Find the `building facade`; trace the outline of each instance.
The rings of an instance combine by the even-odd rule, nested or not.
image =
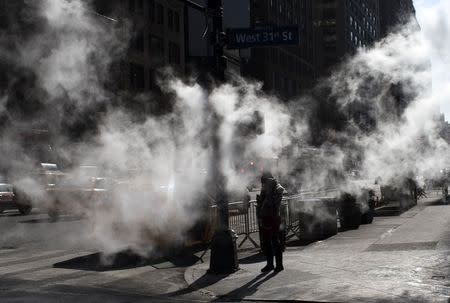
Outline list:
[[[352,55],[359,47],[370,47],[380,36],[379,4],[378,0],[315,0],[313,9],[314,17],[315,68],[319,76],[324,76],[328,75],[334,66],[342,61],[348,55]]]
[[[156,75],[158,68],[169,65],[173,68],[176,73],[184,74],[185,66],[184,1],[174,0],[130,0],[124,1],[96,0],[94,4],[97,12],[121,20],[129,20],[131,24],[131,36],[124,32],[124,41],[129,40],[129,46],[127,54],[122,61],[117,63],[114,67],[118,85],[117,89],[133,92],[141,92],[156,89]]]
[[[418,25],[417,21],[415,17],[416,12],[414,7],[413,0],[379,0],[380,6],[380,31],[381,37],[385,37],[397,27],[397,26],[406,24],[412,20]]]
[[[262,0],[258,1],[251,1],[250,6],[251,20],[250,25],[254,27],[277,26],[299,26],[300,42],[299,46],[276,46],[252,48],[250,57],[248,63],[245,67],[244,75],[248,77],[256,79],[263,82],[263,89],[276,94],[285,99],[292,98],[300,94],[306,89],[312,86],[315,80],[315,73],[313,61],[314,55],[313,30],[313,0]]]

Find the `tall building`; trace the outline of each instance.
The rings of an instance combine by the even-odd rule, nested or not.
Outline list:
[[[367,47],[380,38],[379,4],[377,0],[315,0],[313,10],[314,14],[314,18],[315,67],[319,76],[326,76],[330,71],[330,69],[340,62],[346,55],[351,54],[359,47]]]
[[[415,21],[415,10],[413,0],[379,0],[380,4],[380,29],[381,37],[385,37],[393,30],[398,26],[408,23],[411,19]],[[417,26],[418,24],[416,19]]]
[[[259,0],[250,2],[251,23],[251,27],[278,26],[298,26],[300,35],[300,45],[296,46],[277,46],[252,48],[250,58],[244,72],[245,76],[254,78],[263,82],[263,88],[267,91],[275,92],[283,98],[287,99],[298,95],[305,89],[310,87],[314,83],[315,73],[313,61],[314,55],[313,32],[313,0]]]
[[[155,73],[158,68],[167,65],[172,66],[177,73],[184,74],[185,64],[184,1],[178,0],[129,0],[125,1],[113,0],[96,0],[94,4],[97,12],[121,20],[130,20],[132,25],[132,37],[123,36],[124,40],[130,39],[128,53],[120,63],[116,64],[115,69],[120,90],[135,92],[147,91],[155,89]]]

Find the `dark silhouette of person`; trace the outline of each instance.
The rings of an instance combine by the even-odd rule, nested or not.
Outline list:
[[[284,189],[272,175],[270,172],[264,172],[261,178],[261,192],[258,198],[257,209],[258,217],[261,223],[260,225],[261,241],[262,239],[261,247],[262,247],[267,259],[267,264],[261,271],[265,273],[274,269],[278,272],[284,269],[282,261],[282,246],[280,242],[280,226],[281,222],[280,209]],[[276,267],[274,267],[274,258],[275,256]]]

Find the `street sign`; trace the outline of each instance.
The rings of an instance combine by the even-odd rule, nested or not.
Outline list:
[[[267,28],[251,28],[229,29],[227,34],[228,38],[228,43],[227,45],[228,49],[235,49],[252,47],[263,46],[288,45],[299,45],[299,27],[269,27]]]

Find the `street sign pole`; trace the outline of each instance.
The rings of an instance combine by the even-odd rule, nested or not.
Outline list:
[[[213,138],[212,147],[213,153],[211,166],[213,183],[217,207],[217,217],[218,221],[211,245],[211,254],[209,271],[212,273],[228,273],[238,270],[238,264],[235,234],[229,227],[229,218],[228,201],[226,191],[226,180],[220,168],[222,158],[219,134],[219,130],[221,118],[216,114],[214,114]],[[218,82],[225,82],[225,72],[227,59],[224,55],[225,35],[223,32],[223,7],[222,0],[208,0],[208,9],[212,15],[213,26],[211,43],[214,49],[215,71],[215,77]]]

